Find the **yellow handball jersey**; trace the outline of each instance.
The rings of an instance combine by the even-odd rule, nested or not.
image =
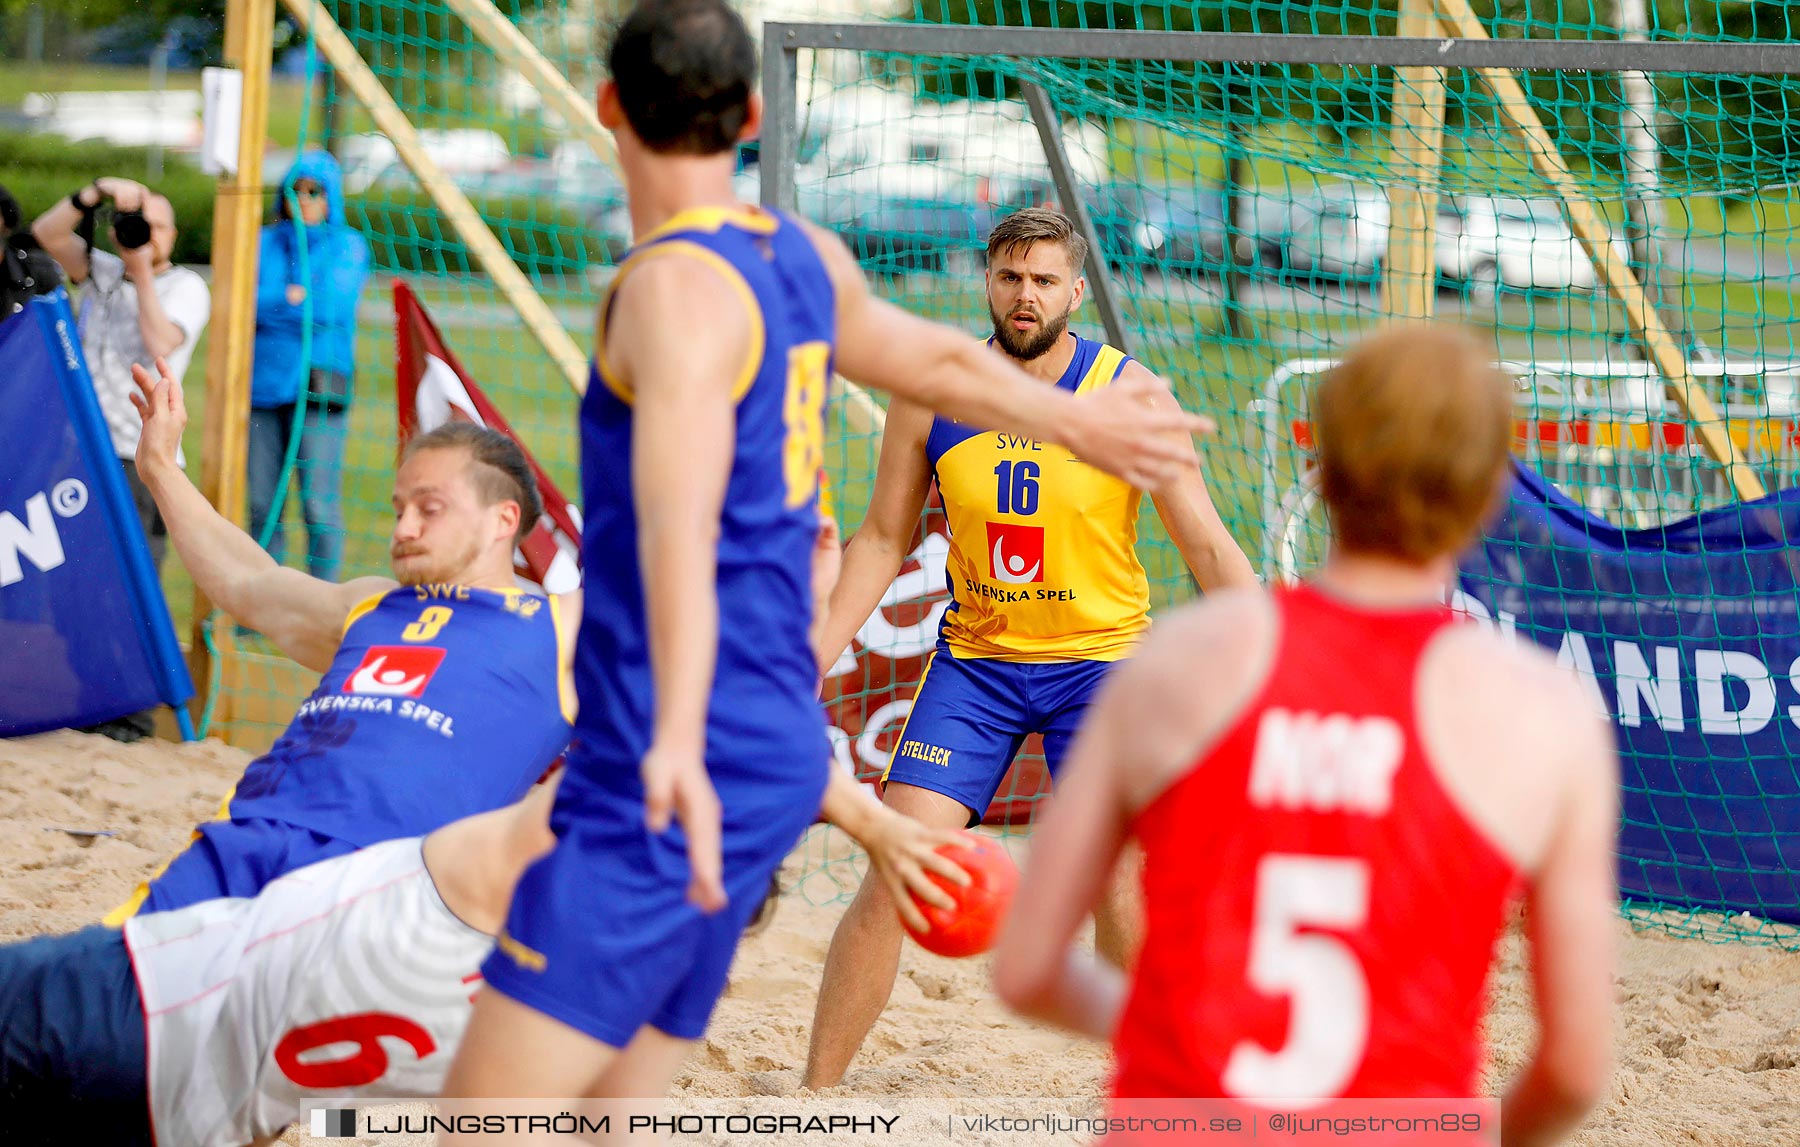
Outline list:
[[[1062,447],[1011,434],[978,432],[939,416],[928,435],[927,450],[952,536],[947,571],[952,597],[940,627],[939,646],[957,657],[1029,662],[1120,659],[1128,655],[1150,625],[1147,576],[1135,553],[1140,492],[1125,482],[1088,465]],[[1056,387],[1080,394],[1112,384],[1129,360],[1120,350],[1077,336],[1077,352]]]

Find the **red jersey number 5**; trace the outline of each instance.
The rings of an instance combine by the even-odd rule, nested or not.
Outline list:
[[[1255,1040],[1242,1040],[1232,1050],[1221,1079],[1225,1089],[1239,1099],[1278,1100],[1289,1107],[1335,1098],[1352,1081],[1363,1059],[1369,1035],[1369,988],[1365,971],[1355,952],[1340,938],[1309,929],[1353,930],[1366,923],[1369,905],[1369,870],[1365,861],[1346,858],[1270,854],[1258,863],[1248,979],[1259,992],[1291,999],[1286,1043],[1272,1053]]]

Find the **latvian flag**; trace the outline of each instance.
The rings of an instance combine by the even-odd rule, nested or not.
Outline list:
[[[445,344],[441,335],[406,282],[394,280],[398,369],[396,393],[400,444],[453,418],[491,427],[524,444]],[[526,448],[525,452],[546,511],[514,555],[519,574],[552,594],[572,591],[580,586],[580,548],[581,522],[578,509],[568,502]]]

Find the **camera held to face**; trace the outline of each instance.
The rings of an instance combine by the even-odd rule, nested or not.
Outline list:
[[[149,242],[151,237],[151,228],[142,211],[114,210],[112,222],[112,231],[118,246],[124,249],[134,249],[141,248]]]

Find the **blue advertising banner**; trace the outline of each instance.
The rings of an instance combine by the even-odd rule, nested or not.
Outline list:
[[[124,475],[111,444],[81,352],[64,292],[37,298],[0,326],[0,498],[0,737],[96,723],[163,703],[176,707],[186,731],[184,703],[194,694]]]
[[[1461,601],[1478,618],[1541,643],[1584,680],[1594,704],[1613,720],[1621,755],[1623,824],[1619,845],[1621,890],[1624,896],[1800,922],[1800,566],[1800,490],[1791,490],[1650,530],[1625,532],[1589,514],[1533,472],[1518,466],[1508,510],[1461,564]]]

